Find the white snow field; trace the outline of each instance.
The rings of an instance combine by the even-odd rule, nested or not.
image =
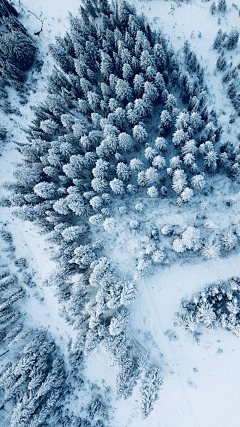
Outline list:
[[[194,293],[213,283],[235,276],[240,277],[240,247],[223,257],[207,260],[202,257],[184,256],[172,259],[169,249],[169,263],[153,269],[150,275],[137,279],[138,295],[131,307],[131,320],[127,330],[137,346],[160,368],[164,380],[154,409],[146,419],[142,420],[137,400],[139,385],[135,388],[132,396],[127,400],[118,400],[111,396],[110,426],[119,427],[238,427],[240,422],[240,339],[230,332],[221,329],[211,330],[202,327],[198,342],[191,335],[175,326],[175,313],[179,311],[182,300],[191,298]],[[217,52],[212,49],[212,43],[220,26],[224,32],[239,27],[240,21],[238,10],[229,0],[227,13],[223,16],[219,14],[212,16],[209,11],[211,2],[193,0],[189,3],[162,0],[140,1],[134,0],[137,11],[146,15],[154,29],[161,28],[177,52],[182,48],[185,40],[189,40],[192,49],[205,72],[204,78],[209,90],[209,110],[215,109],[219,120],[223,125],[222,139],[231,139],[234,145],[238,142],[236,136],[240,131],[240,119],[237,115],[235,121],[229,128],[229,117],[234,111],[222,82],[222,74],[216,70]],[[196,195],[185,209],[165,200],[138,199],[145,205],[143,213],[137,213],[131,200],[127,206],[128,213],[120,215],[118,210],[121,200],[115,206],[116,231],[109,233],[102,228],[101,232],[108,243],[105,253],[124,274],[133,276],[139,252],[143,244],[148,242],[147,236],[153,223],[160,230],[165,224],[178,225],[182,228],[197,223],[196,214],[201,212],[200,203],[205,202],[207,207],[203,214],[221,229],[226,229],[240,220],[240,200],[239,185],[224,176],[218,175],[210,179],[214,190],[208,195]],[[52,43],[57,35],[63,36],[68,28],[68,13],[77,14],[80,0],[13,0],[12,4],[21,12],[20,20],[35,39],[39,50],[39,57],[44,63],[41,73],[34,71],[29,78],[29,92],[27,105],[21,105],[15,91],[9,90],[10,102],[21,111],[22,117],[12,114],[10,118],[0,113],[2,123],[9,131],[8,139],[1,151],[0,162],[0,182],[11,180],[11,173],[15,163],[22,159],[13,141],[24,142],[24,130],[30,123],[33,116],[30,106],[40,102],[45,98],[44,85],[46,75],[50,73],[53,63],[47,52],[47,44]],[[54,263],[49,261],[50,251],[43,237],[38,235],[32,223],[23,223],[10,215],[8,208],[1,208],[0,221],[12,234],[17,258],[24,255],[35,272],[34,280],[37,286],[29,290],[29,294],[24,303],[28,321],[48,328],[64,353],[68,340],[72,335],[72,329],[59,314],[59,307],[53,289],[43,286],[43,281],[54,267]],[[103,380],[114,389],[115,366],[111,366],[105,351],[101,345],[87,357],[85,376],[101,386]],[[240,42],[236,50],[227,52],[227,59],[235,64],[240,60]],[[140,230],[131,230],[128,223],[136,218],[140,223]],[[232,198],[236,199],[232,207],[228,207],[225,202]],[[34,36],[42,27],[38,17],[43,23],[42,33]],[[45,297],[41,302],[38,297]]]

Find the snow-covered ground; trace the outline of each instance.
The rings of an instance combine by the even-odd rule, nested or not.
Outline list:
[[[238,249],[226,257],[207,261],[202,258],[178,261],[162,268],[156,267],[152,275],[138,281],[139,294],[132,307],[132,316],[129,330],[136,342],[143,347],[162,370],[164,381],[154,410],[146,420],[140,420],[136,388],[132,397],[127,401],[117,401],[112,404],[116,410],[111,414],[112,425],[121,426],[211,427],[239,426],[240,417],[239,395],[240,391],[239,366],[240,340],[231,333],[218,329],[214,331],[203,329],[198,343],[188,334],[174,327],[175,313],[179,310],[182,299],[190,299],[193,293],[218,280],[224,280],[235,275],[240,277],[240,253]],[[225,17],[219,14],[211,16],[209,11],[210,3],[194,0],[190,3],[179,3],[161,0],[145,1],[134,0],[137,10],[147,15],[154,28],[161,27],[177,52],[187,39],[205,71],[205,81],[209,90],[209,107],[216,109],[218,119],[224,126],[223,139],[230,139],[236,145],[240,126],[240,118],[236,117],[235,123],[229,127],[229,116],[234,112],[221,81],[222,74],[215,71],[217,52],[212,49],[212,43],[219,28],[226,31],[239,26],[240,18],[237,9],[229,4]],[[165,224],[194,225],[201,201],[207,203],[206,216],[222,229],[239,220],[240,197],[238,187],[229,180],[218,176],[213,179],[214,191],[208,196],[197,196],[186,211],[167,202],[141,201],[147,205],[143,214],[138,214],[129,202],[129,215],[118,216],[119,225],[117,234],[105,235],[110,245],[108,254],[122,273],[132,276],[141,243],[147,235],[148,229],[153,222],[159,229]],[[44,63],[41,73],[34,71],[29,81],[28,103],[22,106],[14,90],[9,91],[9,97],[15,108],[19,108],[21,115],[1,116],[3,124],[9,131],[8,139],[1,152],[0,163],[0,182],[11,179],[11,171],[21,158],[15,147],[14,141],[23,142],[25,137],[23,129],[29,125],[33,114],[30,107],[44,99],[44,81],[52,66],[52,61],[47,52],[47,44],[54,42],[55,35],[64,35],[68,28],[68,11],[76,15],[80,0],[34,0],[11,1],[21,13],[22,21],[29,32],[35,39],[39,49],[39,57]],[[9,215],[8,208],[1,208],[1,221],[12,234],[17,258],[24,255],[35,272],[34,280],[37,286],[29,290],[29,296],[24,300],[23,309],[28,312],[29,320],[48,328],[58,343],[64,349],[72,331],[60,315],[53,289],[43,287],[42,283],[54,265],[49,259],[51,254],[44,240],[30,223],[24,223]],[[105,385],[114,386],[115,367],[109,367],[105,351],[99,346],[87,359],[86,374],[92,382],[105,380]],[[132,232],[128,226],[129,220],[137,218],[140,222],[140,231]],[[228,60],[235,64],[239,60],[240,48],[228,53]],[[237,201],[231,208],[225,204],[232,196]],[[41,20],[44,26],[40,35],[33,35],[41,29]],[[36,299],[36,293],[45,300]]]

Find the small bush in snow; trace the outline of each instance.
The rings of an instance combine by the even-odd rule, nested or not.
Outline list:
[[[222,244],[225,250],[230,251],[232,250],[236,247],[237,243],[237,237],[235,236],[231,230],[223,234],[223,235],[221,239]]]
[[[127,209],[126,206],[120,206],[119,209],[120,214],[122,214],[122,215],[127,213]]]
[[[158,191],[156,187],[155,186],[151,186],[153,187],[148,188],[147,193],[151,198],[155,198],[158,197]]]
[[[192,178],[191,182],[192,186],[195,190],[199,190],[199,191],[203,189],[205,187],[205,183],[206,185],[205,179],[203,175],[199,174],[200,175],[196,175]]]
[[[215,258],[219,257],[220,247],[218,240],[214,237],[211,237],[207,239],[201,251],[202,255],[208,259]]]
[[[182,239],[176,238],[173,242],[172,247],[175,252],[179,253],[183,253],[185,251],[185,247],[183,243]]]
[[[162,137],[158,137],[155,142],[155,144],[156,148],[157,148],[161,151],[162,151],[166,150],[167,144],[166,139]]]
[[[215,229],[220,228],[216,225],[215,225],[213,221],[209,219],[207,219],[204,223],[204,227],[207,229]]]
[[[165,253],[163,248],[161,249],[159,249],[152,254],[152,259],[154,263],[159,263],[159,264],[163,263],[163,262],[165,258]]]
[[[130,224],[130,228],[134,229],[138,229],[140,225],[139,221],[137,220],[132,220],[131,222],[130,220],[129,226]]]
[[[103,228],[104,226],[105,231],[110,232],[115,230],[116,226],[116,222],[114,218],[106,218],[103,223]]]
[[[101,214],[97,214],[95,215],[94,215],[90,217],[89,218],[89,222],[94,225],[96,225],[100,224],[103,220],[103,215]]]
[[[113,192],[118,195],[122,195],[126,192],[125,191],[124,185],[122,180],[115,178],[113,179],[115,180],[110,181],[110,186]]]
[[[167,236],[171,235],[172,231],[173,231],[171,226],[167,224],[163,226],[161,230],[162,234]]]
[[[135,205],[135,209],[139,212],[142,212],[144,209],[144,204],[140,202]]]
[[[189,226],[183,233],[182,236],[182,242],[187,249],[195,251],[199,250],[200,246],[200,231],[198,230],[194,227]]]
[[[173,183],[172,187],[175,192],[179,194],[180,193],[183,191],[187,183],[187,180],[186,175],[184,171],[180,169],[177,169],[173,174]]]
[[[187,187],[182,191],[182,192],[180,196],[183,202],[185,203],[190,201],[193,196],[193,190]]]

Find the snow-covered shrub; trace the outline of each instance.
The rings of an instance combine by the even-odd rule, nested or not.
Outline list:
[[[140,202],[135,205],[135,209],[139,212],[142,212],[144,209],[144,204],[141,202]]]
[[[217,4],[217,10],[220,12],[224,12],[222,13],[226,12],[227,9],[226,0],[219,0]]]
[[[113,178],[115,179],[109,182],[110,186],[113,192],[118,195],[123,195],[125,192],[124,184],[122,180],[115,178]]]
[[[152,161],[152,166],[157,168],[159,170],[163,170],[166,166],[166,162],[164,157],[159,155],[155,157],[154,157]]]
[[[214,229],[219,228],[218,226],[214,224],[214,223],[211,219],[207,219],[204,223],[204,227],[207,229]]]
[[[122,214],[122,215],[127,213],[127,207],[125,206],[120,206],[119,209],[120,214]]]
[[[140,125],[135,125],[133,129],[133,136],[137,141],[138,143],[142,144],[146,142],[147,142],[148,136],[148,134],[146,130],[143,126],[139,124]]]
[[[134,229],[138,229],[140,225],[139,221],[137,220],[132,220],[129,222],[130,228]]]
[[[167,195],[168,190],[166,186],[161,186],[160,193],[161,191],[162,196],[166,197]]]
[[[161,137],[157,137],[159,138],[156,138],[155,143],[156,148],[160,150],[161,151],[165,151],[167,146],[167,142],[165,138]]]
[[[229,231],[225,232],[222,237],[221,240],[221,242],[225,250],[230,251],[234,249],[236,247],[237,243],[237,238],[230,229]]]
[[[186,186],[187,182],[187,178],[185,172],[181,169],[177,169],[173,174],[173,183],[172,187],[175,192],[179,194],[180,193],[183,191]]]
[[[183,253],[185,251],[185,247],[183,242],[182,239],[178,238],[176,238],[173,242],[172,247],[175,252],[179,253]]]
[[[219,255],[220,249],[220,245],[218,240],[214,237],[209,237],[205,242],[201,251],[202,255],[208,259],[215,258],[217,258]]]
[[[171,158],[170,161],[170,168],[173,169],[181,168],[182,161],[181,160],[179,156],[175,156]]]
[[[104,219],[102,214],[98,213],[100,214],[93,215],[89,217],[89,222],[94,225],[96,225],[100,224],[103,220]]]
[[[196,190],[200,191],[201,190],[205,187],[206,184],[205,179],[203,175],[199,174],[200,175],[195,175],[191,180],[192,187]]]
[[[160,248],[162,249],[159,249],[154,252],[153,251],[152,257],[151,257],[154,263],[159,263],[159,264],[163,263],[164,260],[166,256],[164,250],[164,248]]]
[[[105,231],[110,232],[115,230],[116,226],[116,222],[114,218],[106,218],[103,223],[103,228],[104,226]]]
[[[190,201],[192,199],[193,195],[193,190],[188,187],[186,187],[182,192],[180,196],[182,201],[185,203]]]
[[[183,244],[186,248],[187,249],[195,251],[199,250],[200,246],[200,231],[193,227],[190,226],[186,228],[182,235],[182,242]]]
[[[150,185],[158,182],[159,180],[159,174],[157,170],[153,167],[149,167],[145,172],[145,180],[147,185]]]
[[[129,180],[131,176],[131,171],[129,167],[125,164],[123,162],[119,162],[117,166],[117,174],[119,179],[124,181],[125,180]]]
[[[111,319],[109,330],[110,334],[114,336],[118,335],[125,330],[129,320],[129,314],[130,316],[129,310],[123,307],[124,308],[119,309],[116,313]]]
[[[151,198],[155,198],[158,197],[158,191],[156,187],[154,186],[150,187],[149,187],[147,191],[147,193]]]
[[[240,236],[240,223],[239,223],[235,225],[234,230],[234,231],[239,238]]]
[[[171,235],[172,231],[173,231],[171,226],[168,224],[167,224],[163,226],[161,230],[162,234],[167,236]]]
[[[136,267],[135,273],[135,277],[136,279],[144,277],[150,270],[152,264],[150,260],[146,260],[141,258],[138,262],[138,263]]]
[[[143,163],[140,159],[136,158],[130,160],[130,167],[133,171],[137,172],[142,170],[143,164]]]

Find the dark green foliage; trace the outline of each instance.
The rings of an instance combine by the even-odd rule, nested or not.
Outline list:
[[[2,25],[5,30],[1,32],[0,39],[0,71],[5,83],[13,81],[24,82],[26,75],[23,73],[28,70],[33,64],[35,58],[36,50],[35,44],[31,39],[22,25],[17,19],[17,11],[5,0],[0,0],[0,25]]]
[[[236,46],[238,42],[239,38],[239,31],[235,29],[232,29],[227,37],[225,42],[224,43],[224,47],[225,47],[229,50],[234,49]]]
[[[225,13],[227,9],[226,0],[219,0],[218,3],[217,9],[220,13],[221,12]]]
[[[18,14],[15,8],[6,0],[1,0],[0,5],[0,18],[6,17],[9,18],[13,15],[13,16],[17,17],[18,15]]]
[[[217,49],[221,48],[223,40],[224,40],[225,36],[222,31],[223,30],[219,29],[217,34],[214,40],[213,47],[213,49]]]
[[[213,2],[210,7],[210,12],[213,16],[215,14],[217,10],[216,4],[217,3]]]
[[[224,71],[226,68],[227,64],[226,57],[224,55],[224,51],[222,51],[220,55],[219,55],[217,59],[216,66],[219,71]]]

